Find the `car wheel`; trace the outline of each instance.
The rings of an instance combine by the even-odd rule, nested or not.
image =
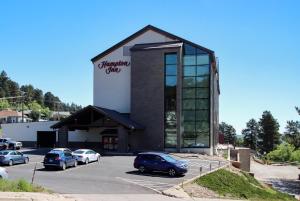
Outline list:
[[[100,156],[97,157],[97,162],[100,162]]]
[[[173,177],[177,175],[175,174],[177,174],[175,169],[171,168],[168,170],[168,172],[169,176]]]
[[[139,168],[138,168],[140,173],[145,173],[146,170],[144,166],[139,166]]]
[[[14,165],[13,164],[13,161],[11,159],[8,164],[10,166]]]
[[[63,163],[61,167],[62,170],[65,170],[66,168],[66,163]]]
[[[86,166],[89,162],[89,158],[86,158],[85,162]]]
[[[24,160],[24,164],[28,164],[29,160],[29,158],[25,158]]]

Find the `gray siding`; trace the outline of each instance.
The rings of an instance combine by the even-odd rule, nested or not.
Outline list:
[[[132,51],[131,58],[131,113],[130,118],[137,122],[138,122],[147,128],[142,132],[135,133],[129,137],[133,149],[146,150],[164,150],[164,78],[164,54],[168,52],[177,52],[179,55],[179,48],[175,48],[173,49],[141,50]]]

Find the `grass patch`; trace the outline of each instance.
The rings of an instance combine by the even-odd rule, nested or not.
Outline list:
[[[246,199],[256,201],[260,200],[275,201],[296,201],[296,199],[292,196],[278,191],[272,188],[266,187],[260,184],[257,180],[247,173],[244,172],[240,175],[224,169],[219,170],[212,173],[199,178],[195,182],[199,185],[206,187],[218,193],[219,195],[227,197],[234,198]]]
[[[22,179],[21,180],[13,181],[2,179],[0,179],[0,191],[19,192],[49,192],[41,186],[33,185]]]

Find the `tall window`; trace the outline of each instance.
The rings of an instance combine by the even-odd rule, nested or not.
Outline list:
[[[201,50],[189,45],[185,44],[184,46],[183,65],[183,83],[182,96],[183,104],[182,102],[183,127],[182,146],[183,148],[204,147],[209,147],[209,142],[210,130],[209,128],[210,122],[210,68],[209,55]]]
[[[177,142],[177,129],[176,116],[176,97],[177,75],[177,54],[175,53],[169,53],[165,55],[165,98],[165,147],[168,148],[176,148]]]

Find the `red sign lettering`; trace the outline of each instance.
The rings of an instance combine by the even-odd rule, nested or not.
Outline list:
[[[122,61],[120,60],[116,62],[102,61],[99,65],[98,63],[98,68],[101,69],[105,69],[106,74],[108,74],[113,73],[111,72],[117,73],[121,72],[122,67],[126,67],[130,65],[130,62],[126,61]]]

